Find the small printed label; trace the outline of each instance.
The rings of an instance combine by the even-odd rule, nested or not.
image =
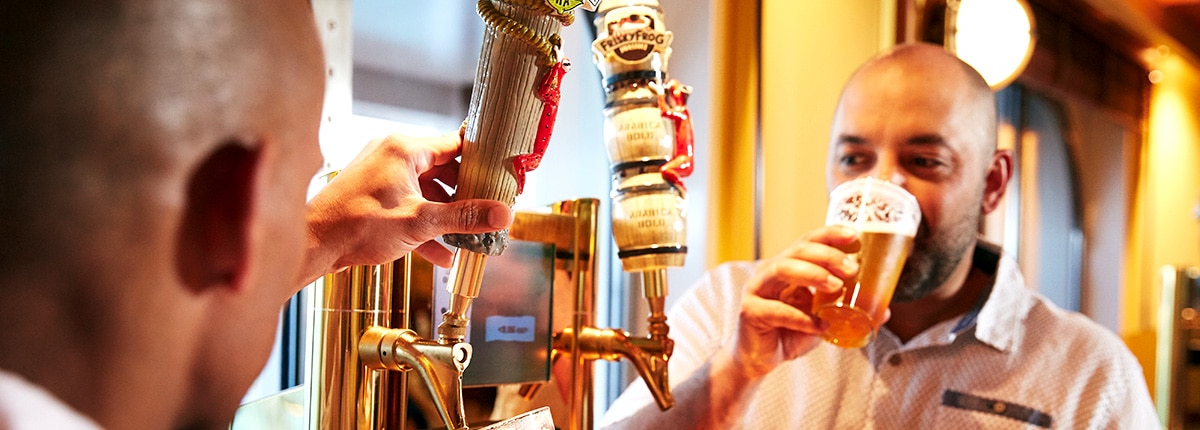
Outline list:
[[[642,152],[650,151],[654,155],[665,156],[670,147],[663,148],[662,140],[666,133],[666,129],[661,112],[657,107],[650,107],[625,110],[614,115],[608,124],[611,128],[611,135],[614,139],[613,144],[626,151],[637,150],[639,156],[646,156]]]
[[[546,3],[553,7],[558,14],[562,15],[585,3],[583,0],[546,0]],[[591,9],[587,10],[594,10],[595,6],[593,5]],[[599,0],[594,0],[598,3]],[[587,9],[586,5],[584,9]],[[591,0],[588,2],[591,3]]]
[[[675,208],[651,208],[647,209],[638,209],[630,212],[629,221],[635,225],[638,229],[657,228],[661,228],[674,223],[673,221],[682,217]]]
[[[490,316],[486,318],[486,335],[485,342],[501,341],[524,342],[534,342],[534,336],[536,319],[532,316]]]

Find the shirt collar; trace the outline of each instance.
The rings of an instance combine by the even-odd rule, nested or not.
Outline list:
[[[981,296],[980,302],[963,316],[955,326],[954,333],[961,333],[973,328],[974,337],[981,342],[1003,352],[1010,352],[1013,347],[1025,334],[1023,323],[1033,305],[1031,293],[1026,290],[1025,282],[1017,267],[1014,259],[1002,254],[999,248],[991,244],[980,242],[977,246],[975,264],[979,267],[981,253],[986,260],[988,254],[995,261],[993,283]]]
[[[1008,352],[1024,335],[1024,329],[1021,323],[1026,317],[1033,304],[1032,295],[1026,290],[1023,278],[1013,259],[1004,255],[998,246],[980,240],[976,246],[972,263],[974,268],[990,276],[991,282],[982,292],[973,307],[956,320],[947,320],[934,326],[904,344],[883,326],[879,331],[881,337],[888,342],[872,342],[880,349],[879,353],[885,355],[889,351],[897,349],[914,349],[939,345],[948,345],[964,337],[970,337],[1001,352]]]
[[[976,323],[979,313],[988,300],[995,284],[1000,255],[999,249],[985,242],[977,242],[973,255],[972,268],[988,276],[988,284],[981,292],[974,305],[960,318],[950,332],[957,336]]]
[[[49,392],[16,374],[0,369],[0,428],[14,430],[51,429],[72,430],[100,430],[100,426],[92,420],[73,409]]]

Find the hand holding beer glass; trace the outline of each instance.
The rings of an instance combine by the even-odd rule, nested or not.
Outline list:
[[[843,251],[854,252],[853,257],[859,262],[859,271],[854,279],[844,279],[846,285],[841,291],[830,293],[816,292],[813,301],[813,315],[829,324],[822,335],[825,340],[840,347],[853,348],[862,347],[871,341],[882,323],[901,272],[910,253],[921,216],[917,200],[901,187],[883,180],[865,177],[842,183],[831,192],[825,225],[841,225],[856,229],[859,233],[858,248]]]

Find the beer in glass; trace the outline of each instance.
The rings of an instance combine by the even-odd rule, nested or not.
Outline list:
[[[871,341],[882,322],[901,272],[910,253],[921,216],[919,206],[915,198],[901,187],[886,181],[865,177],[842,183],[831,192],[825,225],[843,225],[856,229],[859,233],[858,249],[852,256],[859,264],[858,275],[852,279],[844,279],[845,285],[841,291],[830,293],[816,292],[813,302],[813,315],[829,324],[822,335],[825,340],[842,347],[853,348],[864,346]]]

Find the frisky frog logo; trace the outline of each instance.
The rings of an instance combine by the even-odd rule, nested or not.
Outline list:
[[[593,51],[603,58],[607,58],[607,54],[612,54],[620,61],[628,63],[635,63],[645,60],[652,52],[665,50],[670,44],[673,36],[671,32],[659,31],[656,27],[656,17],[651,13],[642,13],[643,11],[635,10],[627,14],[615,16],[606,16],[605,21],[608,37],[596,40],[593,44]]]

